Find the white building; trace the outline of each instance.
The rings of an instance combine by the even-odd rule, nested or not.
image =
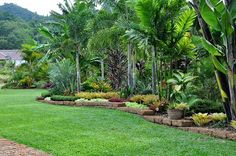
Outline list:
[[[15,63],[16,67],[17,66],[21,65],[24,61],[22,57],[21,51],[19,50],[0,50],[0,61],[3,60],[9,60]]]

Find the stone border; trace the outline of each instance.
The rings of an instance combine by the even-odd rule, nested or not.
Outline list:
[[[186,131],[203,134],[214,137],[218,138],[231,140],[236,141],[236,132],[210,128],[200,127],[194,127],[194,123],[191,119],[173,120],[172,120],[167,117],[155,115],[155,111],[147,109],[142,109],[127,107],[125,107],[125,103],[119,102],[83,102],[63,101],[56,101],[36,100],[39,102],[50,104],[59,105],[72,106],[79,107],[83,106],[90,107],[99,107],[118,110],[134,114],[137,114],[141,116],[146,120],[157,124],[161,124],[177,128]]]

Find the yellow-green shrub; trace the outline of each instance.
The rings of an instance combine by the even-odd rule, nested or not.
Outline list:
[[[210,117],[212,120],[212,121],[216,122],[225,121],[227,117],[226,114],[222,113],[214,113],[210,115]]]
[[[109,92],[105,93],[99,92],[79,92],[81,93],[77,93],[76,96],[80,98],[89,99],[96,99],[98,98],[103,99],[118,98],[119,98],[119,93],[115,92]]]
[[[144,97],[144,95],[136,95],[130,98],[131,103],[132,102],[141,103],[143,103]]]
[[[235,120],[231,122],[231,126],[236,129],[236,121]]]
[[[158,102],[158,97],[155,95],[149,94],[151,95],[143,95],[143,104],[148,105],[148,106],[154,104],[156,102]]]
[[[212,120],[212,118],[206,113],[197,113],[199,114],[194,114],[192,117],[193,120],[195,124],[199,126],[203,126],[211,122]]]
[[[147,105],[151,105],[158,101],[158,97],[155,95],[150,94],[148,95],[136,95],[130,98],[130,101],[133,102],[134,102]]]
[[[181,104],[176,104],[175,109],[181,110],[185,110],[189,109],[189,106],[185,103],[179,103]]]

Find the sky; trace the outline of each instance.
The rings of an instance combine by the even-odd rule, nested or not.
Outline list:
[[[50,11],[53,10],[57,11],[59,10],[57,4],[61,2],[63,2],[63,0],[0,0],[0,5],[3,5],[5,3],[12,3],[16,4],[33,12],[37,12],[40,15],[49,15]]]

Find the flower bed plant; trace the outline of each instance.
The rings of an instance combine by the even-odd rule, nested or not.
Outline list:
[[[139,104],[135,102],[127,102],[125,103],[127,107],[137,108],[141,109],[145,109],[149,108],[145,105]]]
[[[51,100],[56,101],[74,101],[78,99],[78,97],[74,96],[65,96],[57,95],[53,95],[52,97],[51,95]]]
[[[217,122],[221,122],[225,121],[227,117],[226,116],[224,113],[215,113],[211,114],[203,113],[197,113],[199,114],[194,114],[192,117],[192,118],[194,122],[197,126],[204,126],[208,125],[212,122],[217,123]]]
[[[81,93],[77,93],[75,96],[79,98],[90,99],[98,99],[96,98],[105,99],[118,98],[120,97],[118,92],[109,92],[105,93],[99,92],[79,92]]]

